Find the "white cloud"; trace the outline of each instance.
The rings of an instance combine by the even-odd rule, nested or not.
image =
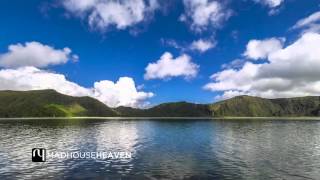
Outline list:
[[[119,1],[111,0],[63,0],[63,4],[66,10],[73,14],[87,20],[90,26],[95,29],[103,30],[103,31],[110,27],[115,27],[118,29],[125,29],[129,27],[137,24],[143,21],[153,13],[159,6],[157,0],[117,0]]]
[[[264,59],[271,53],[277,50],[282,49],[283,45],[284,39],[276,38],[269,38],[271,39],[259,40],[250,40],[248,44],[247,45],[245,53],[243,55],[248,58],[253,60]]]
[[[89,88],[86,88],[79,85],[66,79],[64,75],[39,69],[35,67],[21,67],[17,69],[6,69],[0,70],[0,90],[30,90],[49,89],[53,89],[61,93],[73,96],[89,96],[97,99],[111,107],[123,106],[140,107],[145,104],[147,99],[153,96],[153,93],[147,92],[137,91],[135,84],[132,78],[126,77],[122,77],[116,82],[106,80],[95,82],[93,87]]]
[[[228,63],[226,63],[221,66],[223,69],[233,69],[231,68],[237,69],[242,67],[246,61],[243,59],[236,59]]]
[[[275,8],[281,5],[284,1],[285,0],[254,0],[255,2],[264,4],[265,5],[271,8]]]
[[[24,66],[46,67],[50,65],[64,64],[69,60],[77,60],[79,56],[75,55],[71,55],[71,50],[67,47],[60,49],[54,49],[53,47],[36,42],[28,42],[24,44],[20,44],[10,45],[8,48],[8,52],[0,54],[0,67],[13,68]]]
[[[62,1],[65,8],[70,11],[76,13],[83,13],[83,12],[91,10],[99,1],[100,0],[64,0]]]
[[[153,96],[153,93],[148,92],[138,91],[134,81],[132,78],[126,77],[121,77],[116,83],[106,80],[94,83],[93,94],[93,96],[103,102],[112,107],[121,106],[140,107],[145,105],[144,99],[145,100]]]
[[[179,43],[176,41],[172,39],[166,39],[162,38],[161,41],[162,44],[169,47],[172,47],[181,51],[181,52],[192,51],[197,51],[201,53],[203,53],[215,47],[217,43],[213,38],[213,40],[209,39],[199,39],[191,42],[191,44],[185,42],[181,43]]]
[[[231,15],[231,10],[225,8],[223,4],[218,1],[202,0],[184,0],[185,13],[180,17],[180,20],[185,21],[191,21],[191,29],[200,32],[204,30],[207,30],[209,26],[216,28],[220,27],[222,23],[228,19]]]
[[[214,41],[212,41],[200,39],[196,41],[193,41],[190,47],[191,50],[196,50],[202,53],[205,52],[210,49],[215,47],[216,46],[216,42]]]
[[[294,27],[296,28],[300,28],[305,26],[309,26],[309,25],[320,21],[320,11],[319,11],[317,12],[316,12],[307,17],[300,20],[296,23]]]
[[[302,19],[297,22],[291,29],[304,29],[304,32],[320,32],[320,11],[318,11],[314,13],[305,18]]]
[[[161,38],[160,40],[162,44],[162,45],[175,48],[176,49],[178,49],[182,51],[186,51],[188,49],[184,46],[186,45],[183,45],[179,44],[176,40],[170,39]]]
[[[236,95],[244,94],[270,98],[316,95],[320,94],[320,45],[320,34],[316,33],[305,33],[296,41],[292,44],[284,48],[276,50],[268,55],[267,62],[255,64],[251,62],[246,62],[241,69],[227,69],[214,74],[211,77],[214,82],[208,83],[204,88],[208,90],[224,92],[217,98],[229,98]]]
[[[186,78],[192,78],[196,76],[198,72],[199,67],[200,66],[192,62],[191,57],[185,54],[182,55],[175,58],[173,58],[172,54],[168,52],[165,52],[156,63],[149,63],[147,67],[145,68],[146,72],[144,76],[144,78],[148,80],[153,79],[170,79],[171,77],[175,77],[182,76]]]
[[[268,14],[270,15],[274,15],[278,13],[280,9],[279,8],[284,2],[284,0],[253,0],[254,2],[259,3],[270,8],[270,10]]]

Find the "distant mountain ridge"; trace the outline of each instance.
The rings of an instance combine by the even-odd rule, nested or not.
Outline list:
[[[211,116],[211,112],[208,106],[209,105],[201,104],[197,104],[185,102],[175,102],[171,103],[165,103],[152,107],[148,109],[139,109],[127,107],[121,107],[115,108],[116,111],[123,116],[132,117],[139,117],[137,116],[144,117],[209,117]]]
[[[314,96],[291,98],[267,99],[258,97],[246,96],[240,96],[218,102],[211,104],[197,104],[185,102],[164,103],[147,109],[139,109],[128,107],[123,107],[111,108],[96,99],[89,97],[74,97],[61,94],[53,90],[34,90],[32,91],[0,91],[0,117],[4,118],[9,117],[97,117],[181,117],[298,117],[309,116],[311,117],[320,116],[320,97]]]

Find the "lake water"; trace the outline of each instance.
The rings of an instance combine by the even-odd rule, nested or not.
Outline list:
[[[71,120],[0,120],[0,179],[122,179],[262,179],[320,179],[320,121],[286,120],[170,120],[97,120],[90,119],[83,120],[69,119]],[[31,149],[41,147],[46,148],[46,152],[131,152],[132,158],[83,159],[67,158],[47,158],[45,162],[31,162]]]

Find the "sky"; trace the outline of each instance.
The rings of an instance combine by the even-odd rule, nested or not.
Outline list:
[[[112,107],[125,106],[145,108],[165,102],[185,101],[197,103],[210,103],[240,95],[249,95],[270,98],[292,97],[314,95],[320,95],[320,0],[298,0],[160,0],[3,0],[0,3],[0,82],[0,90],[23,90],[54,89],[61,93],[74,96],[91,96]]]

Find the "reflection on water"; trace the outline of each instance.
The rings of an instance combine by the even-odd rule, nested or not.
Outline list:
[[[14,120],[0,121],[0,179],[52,179],[75,178],[83,179],[98,178],[105,179],[137,177],[139,179],[228,179],[320,179],[320,121],[304,121],[236,120],[232,121],[204,120],[73,120]],[[31,162],[31,149],[36,147],[43,147],[50,151],[68,152],[73,151],[128,151],[134,156],[130,159],[49,159],[44,163],[37,163]]]

